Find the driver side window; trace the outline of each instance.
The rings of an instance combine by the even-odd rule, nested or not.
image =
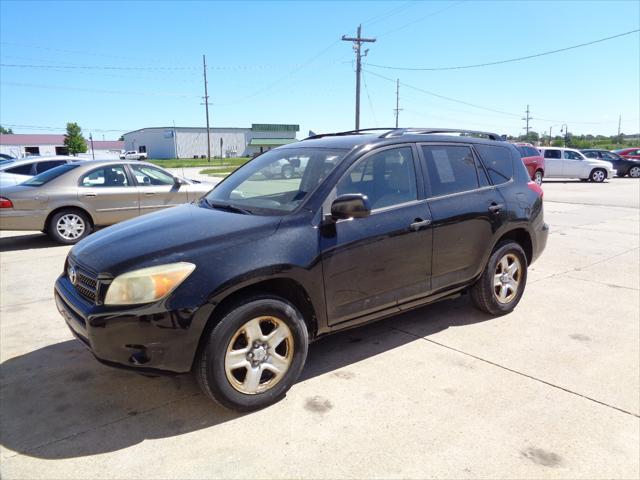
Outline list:
[[[166,172],[151,166],[145,165],[130,165],[137,182],[141,186],[149,186],[174,185],[174,178]]]
[[[372,210],[391,206],[417,200],[416,178],[412,150],[409,146],[395,149],[389,149],[369,156],[357,162],[339,182],[336,186],[336,192],[338,196],[350,193],[359,193],[367,196],[370,202]]]
[[[578,153],[571,151],[564,151],[564,157],[565,159],[578,160],[582,160],[582,159]]]

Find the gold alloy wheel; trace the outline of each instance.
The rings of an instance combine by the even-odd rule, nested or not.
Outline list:
[[[499,303],[506,304],[512,301],[517,295],[522,273],[522,268],[521,263],[517,256],[511,253],[508,253],[500,259],[496,266],[493,285],[494,289],[494,294]]]
[[[265,392],[277,384],[284,376],[290,367],[294,352],[294,344],[292,332],[283,320],[273,316],[261,316],[250,320],[238,329],[227,346],[225,357],[225,372],[228,380],[235,390],[245,394],[257,394]]]

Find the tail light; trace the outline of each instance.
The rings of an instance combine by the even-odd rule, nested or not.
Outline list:
[[[527,185],[529,189],[533,191],[538,194],[539,197],[542,198],[544,194],[543,190],[537,183],[533,181],[529,181]]]
[[[8,199],[4,197],[0,197],[0,208],[13,208],[13,203]]]

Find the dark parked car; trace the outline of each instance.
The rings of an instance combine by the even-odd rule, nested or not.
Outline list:
[[[548,227],[543,220],[542,189],[530,179],[515,147],[491,133],[485,138],[437,134],[444,130],[391,129],[381,134],[361,131],[313,136],[295,144],[276,148],[243,165],[198,202],[155,213],[103,229],[78,243],[70,252],[55,288],[56,305],[74,334],[105,364],[149,373],[193,371],[205,393],[226,407],[244,411],[263,407],[283,397],[303,369],[310,340],[466,292],[479,309],[497,316],[513,311],[524,293],[528,266],[540,255],[547,241]],[[261,172],[282,159],[299,159],[301,173],[292,178],[267,179]]]
[[[628,176],[634,178],[640,178],[640,159],[635,159],[631,157],[625,157],[617,153],[601,149],[586,149],[581,150],[584,155],[590,158],[594,158],[604,160],[610,162],[616,171],[616,175],[620,177]]]

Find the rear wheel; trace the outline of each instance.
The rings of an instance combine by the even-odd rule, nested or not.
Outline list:
[[[631,178],[640,178],[640,166],[634,166],[629,169],[628,173]]]
[[[604,181],[607,177],[606,171],[602,169],[594,169],[591,173],[589,179],[593,182],[600,183],[604,182]]]
[[[71,209],[66,209],[60,211],[53,215],[49,221],[47,232],[55,241],[68,245],[75,244],[90,233],[91,233],[92,227],[88,217],[85,213],[79,210]]]
[[[277,297],[266,296],[250,298],[237,304],[209,333],[195,363],[194,373],[201,388],[208,396],[225,407],[240,411],[248,411],[263,408],[281,399],[297,379],[305,363],[308,346],[308,335],[306,325],[299,311],[284,299]]]
[[[537,170],[535,173],[534,178],[535,183],[539,185],[541,185],[543,181],[543,173],[541,170]]]
[[[519,244],[509,240],[500,243],[491,255],[482,275],[471,289],[471,297],[476,307],[485,312],[496,315],[506,314],[512,311],[520,301],[526,284],[527,276],[527,261],[523,250]]]

